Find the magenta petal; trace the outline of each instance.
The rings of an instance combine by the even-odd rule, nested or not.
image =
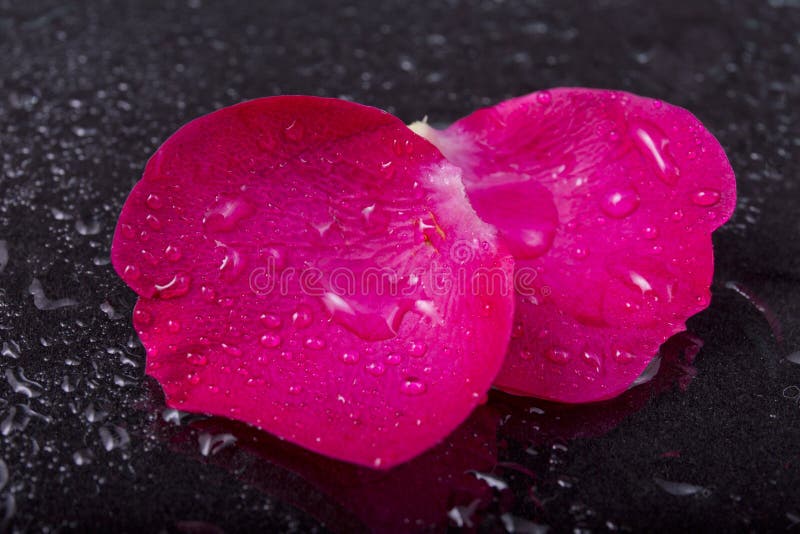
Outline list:
[[[483,398],[500,368],[512,326],[513,300],[511,293],[460,290],[452,284],[486,271],[510,283],[514,259],[498,249],[492,229],[478,219],[466,200],[458,171],[433,146],[407,129],[397,118],[376,109],[338,100],[307,97],[277,97],[255,100],[218,111],[185,125],[156,152],[123,208],[114,239],[111,259],[118,273],[140,296],[133,322],[147,350],[147,372],[161,383],[170,407],[239,419],[322,454],[371,467],[386,468],[413,457],[440,441],[462,421]]]
[[[736,202],[734,174],[718,141],[688,111],[659,101],[620,92],[570,88],[539,92],[475,112],[441,132],[419,124],[413,128],[433,141],[451,161],[462,168],[468,195],[480,217],[495,226],[517,259],[516,283],[518,291],[515,326],[508,357],[495,385],[508,392],[567,402],[586,402],[614,397],[630,386],[669,336],[684,329],[686,319],[708,306],[714,264],[710,233],[730,217]]]

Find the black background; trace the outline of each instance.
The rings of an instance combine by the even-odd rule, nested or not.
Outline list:
[[[800,529],[800,403],[800,354],[800,260],[798,171],[800,95],[800,4],[797,0],[745,1],[633,1],[261,2],[159,1],[53,2],[0,0],[0,241],[0,368],[0,530],[255,531],[457,528],[446,512],[460,502],[453,496],[430,523],[363,524],[333,499],[302,482],[302,475],[240,447],[241,441],[206,457],[198,451],[199,429],[162,421],[163,401],[157,386],[142,374],[143,353],[128,322],[135,297],[107,264],[115,218],[148,157],[171,132],[194,117],[248,98],[293,93],[342,97],[386,109],[408,122],[428,116],[433,123],[448,123],[480,107],[541,88],[572,85],[617,88],[663,99],[692,110],[722,142],[737,174],[740,200],[734,218],[714,236],[717,264],[712,306],[689,322],[690,330],[705,343],[693,367],[682,367],[683,389],[664,377],[610,405],[561,412],[549,405],[537,423],[539,402],[509,409],[509,399],[493,394],[488,407],[498,415],[497,434],[474,436],[496,451],[494,474],[510,487],[492,490],[469,521],[483,530],[535,531],[535,524],[566,532],[574,529],[656,531],[715,526],[738,531]],[[38,309],[28,288],[38,279],[49,299],[72,298],[78,303],[52,310]],[[125,428],[130,442],[106,451],[100,429],[118,434]],[[504,436],[504,425],[516,423],[530,430],[531,444]],[[372,497],[364,506],[398,507],[397,497]],[[20,373],[34,382],[31,399],[19,387]]]

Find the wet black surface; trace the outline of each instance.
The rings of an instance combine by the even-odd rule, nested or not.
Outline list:
[[[443,529],[461,524],[489,531],[537,532],[545,524],[555,531],[596,530],[667,531],[712,526],[738,531],[800,529],[800,239],[798,175],[800,88],[800,3],[794,0],[759,2],[497,2],[385,3],[269,2],[254,8],[247,2],[72,2],[0,1],[0,458],[0,531],[161,530],[191,532]],[[604,406],[570,409],[497,395],[445,444],[396,472],[381,476],[331,462],[222,420],[200,421],[165,412],[157,385],[143,377],[143,353],[128,322],[134,298],[107,263],[110,240],[119,208],[153,150],[182,123],[213,109],[258,96],[293,93],[346,97],[389,110],[408,122],[426,116],[445,124],[481,106],[541,88],[569,85],[620,88],[690,108],[725,146],[737,174],[740,196],[736,215],[715,237],[717,268],[712,306],[688,324],[704,345],[691,364],[696,341],[682,337],[655,380]]]

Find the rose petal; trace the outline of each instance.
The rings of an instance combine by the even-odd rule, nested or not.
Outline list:
[[[338,100],[307,97],[277,97],[255,100],[218,111],[185,125],[154,154],[123,208],[114,239],[111,259],[118,273],[141,297],[134,311],[134,324],[147,350],[147,372],[161,383],[170,407],[239,419],[324,455],[372,467],[387,468],[412,457],[439,442],[464,419],[485,395],[500,367],[507,347],[513,309],[512,293],[471,291],[451,285],[485,271],[510,282],[514,260],[497,249],[493,231],[476,217],[465,198],[458,171],[432,145],[410,132],[398,119],[376,109]]]
[[[589,402],[613,397],[626,390],[669,336],[684,329],[686,319],[709,305],[713,258],[710,233],[729,218],[735,206],[735,177],[723,151],[714,137],[686,110],[654,100],[620,92],[585,89],[553,89],[518,98],[476,112],[440,132],[419,124],[411,127],[435,143],[449,160],[462,168],[468,195],[479,216],[496,227],[517,258],[516,280],[518,292],[515,326],[507,360],[495,385],[507,392],[566,402]]]

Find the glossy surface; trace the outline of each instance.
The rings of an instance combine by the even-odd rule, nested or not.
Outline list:
[[[147,352],[146,372],[162,385],[169,407],[240,420],[327,456],[379,469],[394,467],[437,444],[465,420],[488,392],[506,354],[513,310],[512,257],[499,249],[492,229],[478,219],[466,199],[458,171],[432,145],[412,133],[399,119],[376,109],[336,99],[290,96],[256,99],[198,118],[180,129],[155,152],[125,204],[116,227],[110,258],[117,272],[140,296],[133,313],[133,325]],[[484,272],[497,278],[497,287],[472,290]]]
[[[685,329],[685,320],[709,305],[714,260],[710,233],[730,218],[736,203],[736,180],[720,144],[692,114],[665,102],[618,91],[576,88],[551,88],[476,111],[441,131],[419,124],[411,126],[437,145],[448,159],[463,169],[466,191],[479,216],[494,226],[515,256],[517,287],[514,334],[504,367],[494,384],[503,391],[570,403],[589,402],[611,398],[626,390],[647,366],[667,338]]]
[[[797,212],[800,135],[800,47],[796,34],[800,19],[797,2],[577,2],[328,3],[209,3],[193,1],[108,3],[0,2],[0,407],[0,523],[17,530],[212,531],[364,531],[381,513],[398,531],[421,524],[480,526],[490,531],[548,525],[555,531],[630,529],[636,532],[715,529],[785,531],[800,518],[797,471],[800,436],[800,330],[796,303],[800,301],[800,245]],[[266,458],[243,434],[167,410],[156,382],[145,376],[145,355],[129,322],[136,298],[108,264],[113,230],[125,198],[141,176],[148,157],[181,125],[202,114],[251,98],[286,93],[349,97],[388,110],[409,123],[427,115],[433,125],[445,126],[475,110],[539,89],[558,86],[610,87],[648,95],[692,110],[728,152],[738,179],[738,205],[732,221],[715,233],[716,264],[711,306],[688,322],[689,331],[704,342],[692,365],[682,364],[670,390],[634,389],[618,401],[564,411],[531,400],[517,408],[507,397],[491,394],[488,406],[504,423],[499,432],[478,423],[455,448],[463,452],[438,473],[424,462],[415,473],[430,509],[402,501],[408,493],[374,492],[374,502],[356,492],[310,490],[307,454],[283,441],[290,456]],[[326,484],[350,479],[322,470]]]

